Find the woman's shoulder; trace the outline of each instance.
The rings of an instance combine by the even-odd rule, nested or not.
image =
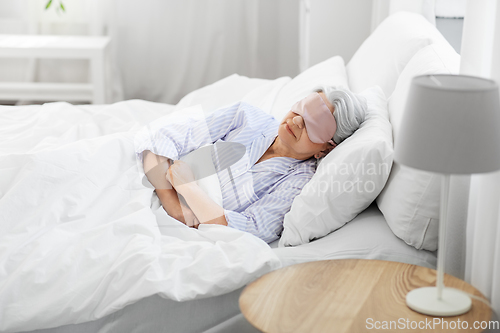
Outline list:
[[[243,126],[252,129],[253,131],[261,133],[266,136],[275,136],[279,123],[273,116],[267,113],[260,108],[251,104],[244,102],[239,102],[238,106],[239,116],[237,116],[237,122]]]
[[[239,109],[245,112],[249,117],[261,119],[272,120],[276,121],[276,119],[270,114],[266,112],[262,109],[261,108],[247,102],[243,101],[239,102]]]

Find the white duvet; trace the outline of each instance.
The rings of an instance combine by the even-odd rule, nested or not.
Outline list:
[[[64,103],[52,103],[41,106],[9,107],[0,108],[0,331],[20,331],[52,327],[98,319],[152,294],[180,301],[217,295],[237,289],[263,274],[280,266],[280,261],[268,245],[252,235],[223,226],[203,225],[197,230],[188,228],[170,217],[163,211],[152,189],[143,185],[141,172],[134,157],[134,136],[145,124],[174,110],[172,106],[141,101],[128,101],[106,106],[74,106]],[[271,107],[277,92],[288,80],[264,81],[232,76],[183,99],[175,109],[201,102],[204,108],[214,108],[244,98],[264,108]]]

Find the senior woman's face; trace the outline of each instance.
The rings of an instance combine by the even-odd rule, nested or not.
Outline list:
[[[327,147],[328,143],[318,143],[312,142],[308,135],[306,125],[302,116],[290,110],[283,119],[278,131],[278,134],[283,143],[293,150],[298,154],[306,156],[312,156],[318,152],[323,150]],[[330,111],[333,115],[334,110],[333,106],[326,97],[322,91],[319,94]]]

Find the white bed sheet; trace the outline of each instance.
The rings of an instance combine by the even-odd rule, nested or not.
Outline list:
[[[189,228],[168,216],[161,207],[151,188],[143,186],[141,170],[135,158],[134,137],[143,125],[174,110],[171,106],[136,100],[105,106],[75,106],[65,103],[50,103],[42,106],[2,107],[0,111],[0,331],[23,331],[89,321],[106,316],[132,303],[155,294],[174,300],[182,301],[225,294],[243,286],[257,277],[280,266],[279,260],[265,242],[252,235],[230,228],[214,225],[203,225],[197,230]]]
[[[229,332],[234,325],[249,326],[240,322],[245,319],[237,316],[240,312],[238,305],[238,299],[243,287],[228,294],[203,299],[184,302],[177,302],[154,295],[139,301],[96,321],[44,330],[35,331],[32,333],[101,333],[122,332],[133,326],[132,332],[203,332],[215,326],[210,332],[216,332],[219,327],[225,332]],[[418,250],[407,245],[392,233],[377,207],[373,204],[350,222],[338,230],[322,238],[309,243],[294,247],[278,248],[278,241],[270,244],[284,266],[316,260],[339,259],[375,259],[397,261],[431,268],[435,268],[436,262],[436,253],[423,250]],[[195,317],[188,321],[189,313],[196,313]]]
[[[408,245],[402,240],[395,236],[388,226],[382,214],[374,202],[365,210],[341,228],[326,236],[306,244],[293,247],[278,247],[278,240],[270,244],[284,266],[318,260],[343,259],[375,259],[402,262],[436,269],[437,258],[436,253],[424,250],[418,250]]]

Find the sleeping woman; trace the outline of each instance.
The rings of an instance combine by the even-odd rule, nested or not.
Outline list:
[[[220,224],[251,233],[269,243],[279,238],[283,228],[284,215],[290,210],[293,200],[315,173],[317,160],[327,154],[356,130],[365,119],[366,102],[363,98],[347,90],[330,87],[320,87],[306,97],[296,103],[280,122],[257,107],[241,102],[215,111],[204,119],[196,121],[191,120],[162,127],[148,143],[138,147],[137,154],[143,160],[145,173],[167,213],[188,226],[196,228],[200,223]],[[217,173],[222,194],[223,206],[218,205],[199,187],[188,164],[178,158],[200,147],[220,141],[240,144],[246,151],[246,157]]]

